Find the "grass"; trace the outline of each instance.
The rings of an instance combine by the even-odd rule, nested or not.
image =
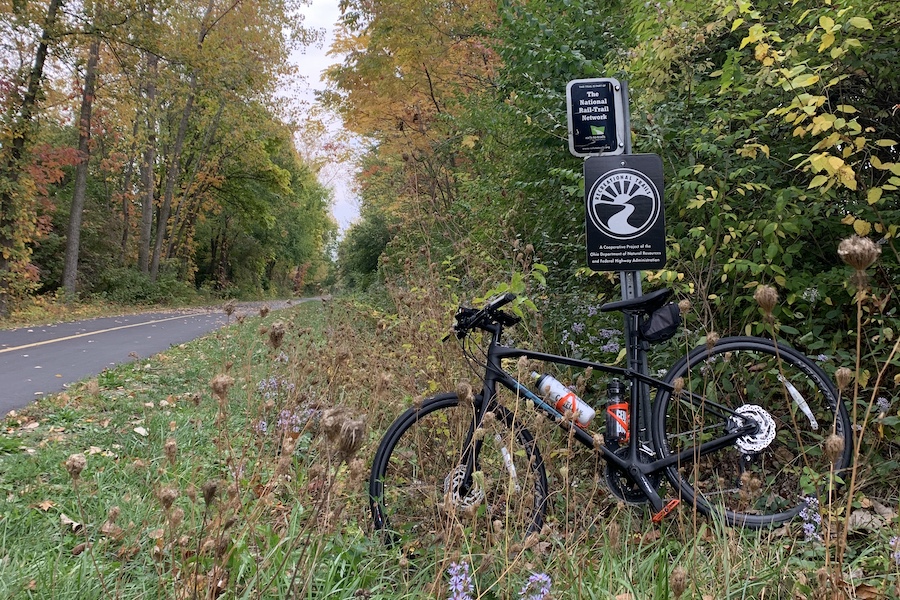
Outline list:
[[[563,599],[897,597],[897,568],[889,548],[890,526],[851,533],[845,562],[832,571],[833,555],[824,544],[803,541],[799,525],[761,532],[726,529],[682,511],[658,527],[651,524],[644,508],[627,506],[610,497],[589,461],[578,461],[553,427],[534,428],[547,464],[554,509],[539,544],[513,558],[503,549],[447,544],[437,547],[387,547],[371,530],[366,495],[368,469],[377,444],[390,422],[413,401],[438,390],[453,389],[465,375],[458,353],[438,343],[451,310],[426,292],[402,296],[395,314],[361,302],[306,303],[279,312],[242,319],[212,335],[154,357],[117,368],[4,418],[0,447],[0,598],[446,598],[451,596],[449,567],[463,562],[471,566],[471,598],[519,598],[531,575],[544,573],[552,577],[551,597]],[[582,497],[565,484],[576,476],[589,483]]]

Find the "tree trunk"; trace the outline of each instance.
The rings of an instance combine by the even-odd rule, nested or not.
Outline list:
[[[91,41],[86,69],[79,123],[79,140],[78,144],[79,162],[76,168],[73,199],[71,207],[66,246],[62,284],[67,296],[74,296],[76,289],[82,215],[85,203],[87,180],[90,158],[91,117],[95,86],[96,72],[99,59],[100,39],[96,34]]]
[[[147,122],[148,136],[140,169],[142,185],[141,224],[139,242],[139,267],[142,273],[149,273],[150,251],[154,204],[155,180],[155,168],[157,148],[155,115],[156,111],[156,83],[158,64],[158,56],[148,52],[148,71],[145,89],[147,100]]]
[[[16,259],[16,247],[22,243],[19,233],[21,226],[17,218],[20,208],[15,189],[24,166],[22,163],[31,132],[32,118],[40,93],[44,67],[51,40],[51,30],[55,24],[57,13],[62,4],[62,0],[51,0],[48,9],[46,19],[29,78],[27,90],[18,109],[13,108],[9,113],[14,116],[11,124],[12,142],[6,147],[0,149],[3,156],[0,165],[0,179],[6,179],[7,183],[0,192],[0,317],[6,316],[9,311],[9,292],[12,274],[11,269]]]
[[[122,196],[122,221],[123,227],[120,245],[121,249],[121,254],[120,261],[122,266],[127,265],[129,235],[130,231],[130,207],[132,198],[131,194],[132,180],[134,169],[134,156],[137,144],[136,142],[139,129],[139,119],[136,118],[133,125],[132,138],[132,144],[129,161],[124,176]]]
[[[180,160],[189,120],[192,110],[197,84],[196,74],[192,74],[189,93],[182,114],[167,172],[165,189],[157,223],[155,240],[150,267],[150,277],[153,282],[157,279],[161,250],[166,236],[175,186],[180,172]]]

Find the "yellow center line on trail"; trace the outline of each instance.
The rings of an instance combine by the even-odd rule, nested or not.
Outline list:
[[[183,315],[139,323],[137,323],[110,328],[47,340],[8,348],[0,349],[0,354],[39,346],[64,341],[115,331],[146,325],[150,325],[179,319],[191,316],[190,314],[183,314]]]

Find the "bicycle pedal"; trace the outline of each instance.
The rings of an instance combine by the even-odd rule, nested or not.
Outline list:
[[[652,523],[659,523],[667,516],[677,507],[681,500],[676,498],[671,500],[657,513],[652,517]]]

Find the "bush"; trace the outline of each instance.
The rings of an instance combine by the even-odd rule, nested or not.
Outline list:
[[[186,301],[197,295],[191,284],[178,280],[174,273],[162,272],[154,283],[149,276],[133,269],[122,267],[115,267],[103,271],[100,275],[99,280],[92,290],[93,294],[109,301],[124,304],[169,304],[179,301]]]

